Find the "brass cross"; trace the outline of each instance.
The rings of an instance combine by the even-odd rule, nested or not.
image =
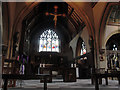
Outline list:
[[[54,13],[50,13],[46,12],[46,16],[50,15],[54,16],[53,21],[54,19],[55,24],[54,22],[55,26],[55,30],[56,29],[57,21],[57,17],[59,16],[63,16],[63,17],[67,16],[63,13],[64,14],[57,14],[58,5],[57,7],[55,4],[54,9],[55,9]]]

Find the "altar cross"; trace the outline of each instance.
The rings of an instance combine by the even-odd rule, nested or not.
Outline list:
[[[63,16],[63,17],[67,16],[63,13],[64,14],[58,14],[57,12],[58,6],[55,5],[54,8],[55,9],[54,13],[50,13],[46,12],[46,16],[51,15],[55,17],[53,19],[55,28],[56,30],[57,21],[57,17],[59,16]]]

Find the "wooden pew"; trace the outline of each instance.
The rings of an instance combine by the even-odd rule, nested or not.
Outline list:
[[[47,78],[51,77],[50,76],[49,74],[45,74],[33,75],[24,75],[10,74],[2,74],[2,78],[4,81],[4,85],[3,90],[7,90],[7,88],[8,80],[11,79],[25,80],[31,80],[34,79],[32,80],[37,79],[44,79],[44,90],[47,90]]]
[[[119,86],[120,84],[120,72],[118,71],[117,71],[113,73],[106,73],[108,72],[104,73],[94,73],[93,72],[92,77],[94,77],[95,83],[95,90],[99,90],[99,83],[98,82],[100,78],[105,78],[106,82],[106,85],[108,85],[108,77],[117,77],[119,82]]]
[[[19,74],[19,61],[18,61],[15,59],[4,59],[2,69],[2,73],[5,74]],[[9,87],[14,87],[16,83],[16,80],[9,80],[10,82],[8,86]]]
[[[93,72],[98,74],[105,74],[106,72],[105,72],[105,68],[99,68],[99,69],[95,69],[95,72]],[[91,81],[93,85],[95,83],[95,80],[93,75],[91,75]],[[99,78],[98,82],[99,81],[99,84],[102,84],[102,78]],[[91,74],[92,74],[92,73]]]

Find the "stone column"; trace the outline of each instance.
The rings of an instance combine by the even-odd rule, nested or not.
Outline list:
[[[0,88],[2,84],[2,2],[0,0]]]

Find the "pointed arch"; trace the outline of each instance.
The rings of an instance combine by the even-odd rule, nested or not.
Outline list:
[[[76,52],[76,56],[78,56],[82,55],[86,53],[86,47],[85,43],[80,36],[77,43]]]
[[[116,5],[120,5],[117,3],[107,3],[106,7],[105,8],[104,12],[101,19],[99,31],[99,38],[98,39],[99,43],[98,41],[99,45],[99,49],[102,48],[103,45],[105,45],[103,41],[104,40],[103,37],[104,39],[105,28],[109,14],[112,6]]]
[[[58,35],[52,30],[48,29],[50,30],[46,30],[40,35],[39,42],[39,52],[43,51],[52,52],[59,52],[60,50],[59,51],[60,41]]]

